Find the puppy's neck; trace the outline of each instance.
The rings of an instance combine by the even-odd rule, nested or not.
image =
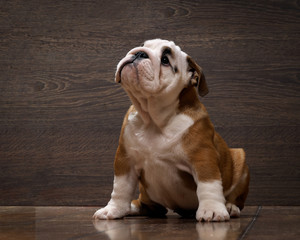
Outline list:
[[[148,111],[149,109],[149,114],[153,123],[160,129],[162,130],[165,126],[167,126],[170,119],[176,115],[179,102],[179,99],[167,100],[163,97],[159,98],[155,97],[150,97],[148,100],[149,106]]]
[[[200,102],[198,97],[197,92],[194,87],[190,86],[190,87],[183,89],[179,95],[174,99],[166,99],[163,97],[150,97],[146,99],[141,100],[137,98],[130,94],[129,95],[134,106],[138,113],[140,117],[143,121],[145,126],[155,126],[163,132],[164,127],[168,125],[169,121],[175,116],[180,113],[185,113],[189,115],[196,110],[202,109],[206,112],[205,108]]]
[[[145,126],[153,126],[161,130],[166,126],[171,118],[176,115],[178,107],[179,101],[180,100],[176,99],[171,101],[167,101],[162,97],[150,97],[142,99],[138,99],[130,94],[129,95],[131,100],[134,106],[137,111],[139,116],[142,120]]]

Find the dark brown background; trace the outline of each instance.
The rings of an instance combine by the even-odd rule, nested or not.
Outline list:
[[[300,28],[298,1],[267,1],[263,0],[249,1],[160,1],[91,1],[21,1],[0,1],[0,165],[0,205],[103,205],[109,200],[113,177],[113,160],[123,116],[130,103],[125,93],[113,80],[117,63],[130,49],[140,44],[145,40],[158,37],[173,40],[203,67],[211,92],[203,100],[217,129],[231,147],[245,147],[252,177],[248,205],[299,205],[299,145],[300,123],[299,44]]]

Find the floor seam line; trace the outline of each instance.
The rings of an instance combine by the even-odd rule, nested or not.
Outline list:
[[[245,238],[245,237],[252,228],[257,219],[262,208],[262,206],[258,206],[257,210],[256,211],[255,215],[251,221],[248,225],[243,233],[239,238],[239,240],[241,240]]]

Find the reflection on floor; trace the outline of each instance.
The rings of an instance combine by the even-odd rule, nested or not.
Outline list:
[[[156,219],[144,217],[129,217],[120,220],[102,221],[93,221],[92,216],[94,212],[97,208],[93,207],[0,207],[0,239],[13,240],[20,239],[24,240],[31,239],[51,240],[56,239],[88,239],[119,240],[127,239],[144,240],[153,239],[157,240],[168,239],[193,239],[197,240],[202,239],[216,240],[233,239],[300,239],[300,207],[264,207],[248,206],[242,212],[242,216],[236,219],[232,219],[228,222],[218,223],[200,223],[193,219],[184,219],[173,213],[168,214],[166,218],[162,218]]]

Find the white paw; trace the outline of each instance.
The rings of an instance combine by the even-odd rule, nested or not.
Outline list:
[[[228,202],[227,204],[226,202],[226,206],[227,210],[231,217],[239,217],[240,215],[240,210],[237,206],[233,204]]]
[[[231,218],[230,217],[226,208],[224,204],[214,200],[205,200],[201,202],[200,203],[200,204],[196,214],[196,219],[199,221],[216,221],[220,222],[223,221],[227,221]]]
[[[101,219],[105,220],[116,219],[121,218],[127,215],[129,211],[129,209],[128,208],[120,207],[108,204],[106,207],[102,208],[95,212],[94,216],[94,219]]]

